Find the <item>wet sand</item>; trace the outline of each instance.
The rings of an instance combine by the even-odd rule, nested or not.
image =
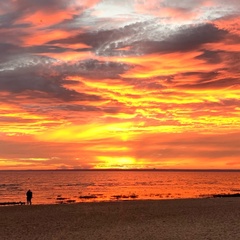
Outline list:
[[[149,201],[128,201],[93,203],[86,203],[59,205],[5,206],[0,208],[0,240],[13,240],[21,239],[25,240],[42,239],[47,239],[91,240],[95,239],[108,240],[134,240],[142,239],[151,240],[172,240],[177,239],[181,240],[186,239],[193,240],[222,239],[233,240],[240,239],[240,198],[218,198],[214,199],[187,199],[171,200]]]

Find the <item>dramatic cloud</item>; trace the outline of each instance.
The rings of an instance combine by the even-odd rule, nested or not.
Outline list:
[[[95,168],[127,167],[142,168],[240,168],[239,160],[240,102],[240,23],[240,2],[236,0],[148,0],[123,0],[118,2],[114,0],[73,0],[69,1],[57,0],[17,0],[15,1],[0,1],[0,103],[0,134],[1,138],[0,159],[0,169]]]
[[[45,99],[46,97],[53,98],[58,98],[66,101],[73,100],[85,101],[88,100],[98,100],[101,98],[95,95],[90,95],[72,90],[66,88],[62,86],[62,80],[60,75],[55,75],[54,71],[53,71],[47,66],[55,61],[54,60],[47,58],[40,57],[40,60],[37,56],[36,58],[25,58],[23,62],[20,61],[7,63],[6,65],[3,64],[0,74],[0,91],[13,93],[18,94],[22,94],[26,93],[34,99],[35,93],[36,91],[40,98],[40,93],[44,93],[43,96]]]

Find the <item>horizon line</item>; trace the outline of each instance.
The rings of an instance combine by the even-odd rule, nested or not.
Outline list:
[[[87,168],[78,168],[74,169],[0,169],[0,171],[162,171],[160,172],[169,171],[183,171],[181,172],[186,171],[217,171],[228,172],[226,171],[236,172],[240,171],[240,169],[203,169],[199,168],[187,169],[183,169],[171,168],[167,169],[157,168],[130,168],[126,169],[120,168],[97,168],[93,169]]]

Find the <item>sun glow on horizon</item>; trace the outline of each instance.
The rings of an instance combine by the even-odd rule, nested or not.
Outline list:
[[[97,158],[99,162],[99,164],[93,168],[98,169],[125,169],[134,168],[135,165],[136,167],[136,159],[135,159],[132,157],[123,157],[125,156],[119,157],[114,157],[102,156],[98,156]]]

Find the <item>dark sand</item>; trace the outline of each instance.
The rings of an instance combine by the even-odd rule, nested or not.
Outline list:
[[[51,239],[90,240],[94,239],[113,240],[143,239],[150,240],[160,239],[199,240],[219,239],[230,240],[236,240],[240,239],[240,198],[218,198],[214,199],[163,200],[157,201],[130,201],[102,203],[85,203],[62,205],[5,206],[0,208],[0,240],[14,240],[21,239],[25,240],[44,239]]]

